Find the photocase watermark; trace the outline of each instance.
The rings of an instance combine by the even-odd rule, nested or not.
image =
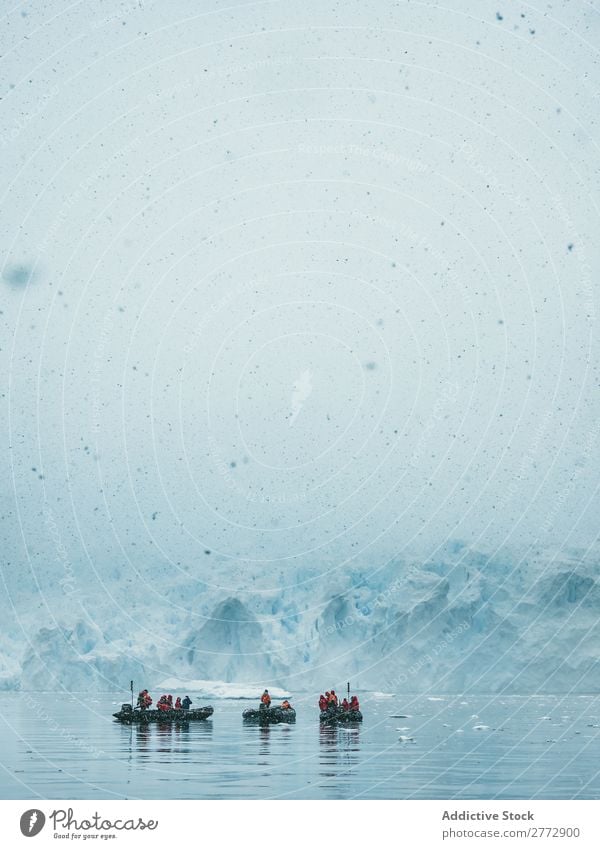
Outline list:
[[[78,593],[77,582],[76,576],[70,559],[67,550],[64,545],[53,511],[49,505],[45,503],[43,509],[44,522],[47,529],[54,544],[56,555],[55,560],[62,565],[64,573],[62,578],[58,582],[65,595],[72,596]]]
[[[70,743],[73,747],[85,752],[95,759],[106,753],[102,750],[79,738],[49,715],[44,706],[31,692],[22,689],[22,685],[18,685],[17,689],[20,693],[21,702],[26,706],[28,710],[34,714],[36,718],[47,724],[53,734],[60,736],[62,740]]]
[[[446,635],[436,641],[430,650],[422,654],[414,661],[402,672],[387,681],[387,685],[392,687],[401,686],[407,683],[411,677],[416,676],[425,666],[431,666],[435,658],[439,657],[446,649],[450,647],[455,640],[470,629],[471,625],[467,621],[463,621],[450,632]]]
[[[242,498],[250,503],[263,504],[290,504],[305,500],[308,495],[304,492],[271,492],[261,489],[252,489],[250,485],[244,488],[235,477],[231,463],[224,458],[222,451],[211,434],[209,440],[210,453],[215,457],[214,465],[224,484]]]
[[[195,74],[181,83],[162,89],[158,92],[147,95],[145,100],[150,103],[172,99],[187,92],[196,92],[208,81],[240,74],[248,74],[257,70],[295,65],[296,61],[292,56],[277,57],[255,60],[246,64],[236,63],[206,69],[200,74]]]
[[[510,500],[519,494],[520,490],[520,482],[526,478],[529,471],[534,467],[537,456],[542,445],[542,441],[553,415],[551,411],[546,411],[537,427],[532,440],[525,451],[521,454],[521,459],[514,478],[504,490],[501,497],[496,506],[499,511],[508,505]]]
[[[480,151],[467,142],[464,142],[458,149],[458,153],[462,154],[469,164],[472,170],[484,178],[486,182],[486,186],[491,190],[510,200],[523,211],[528,212],[526,204],[521,195],[513,191],[501,182],[494,170],[481,159]]]
[[[472,170],[485,179],[487,187],[510,201],[530,218],[531,212],[521,194],[512,190],[500,180],[493,168],[483,161],[479,150],[466,141],[458,149],[458,153],[462,154],[469,164]],[[580,240],[577,245],[577,261],[581,275],[579,283],[585,301],[586,317],[588,321],[594,321],[596,317],[596,310],[594,298],[594,290],[592,270],[586,254],[585,245]],[[562,221],[568,233],[577,233],[576,226],[561,197],[553,194],[552,201],[553,207]],[[569,250],[575,247],[571,244]]]
[[[576,248],[576,253],[577,261],[581,276],[579,282],[583,296],[585,300],[586,317],[588,321],[595,321],[596,315],[596,309],[594,297],[594,287],[592,281],[592,271],[583,241],[578,240]],[[576,232],[576,227],[561,198],[557,196],[553,196],[553,202],[554,208],[558,213],[565,226],[566,230],[570,233]]]
[[[422,428],[417,444],[409,460],[409,464],[413,467],[417,467],[427,446],[430,442],[436,426],[445,416],[447,409],[455,403],[460,388],[459,384],[446,379],[442,385],[442,389],[435,402],[432,413]]]
[[[204,336],[205,331],[212,319],[216,317],[219,313],[226,309],[243,295],[250,292],[255,292],[258,285],[256,281],[249,280],[226,293],[220,300],[203,311],[202,318],[194,328],[184,346],[183,347],[183,352],[187,358],[195,352]]]
[[[454,270],[448,267],[448,256],[441,252],[426,235],[416,230],[405,222],[387,218],[383,216],[367,214],[356,208],[352,213],[353,217],[358,218],[390,232],[397,238],[403,238],[410,242],[415,248],[421,248],[425,251],[439,263],[440,271],[440,278],[454,287],[460,293],[465,304],[470,306],[472,302],[470,291],[465,286],[462,280]]]
[[[16,140],[24,129],[37,117],[42,113],[48,102],[58,95],[60,89],[56,84],[46,93],[42,97],[37,103],[32,112],[23,115],[15,119],[10,127],[0,134],[0,144],[4,147]]]
[[[20,820],[20,829],[23,836],[29,837],[33,837],[40,833],[44,826],[46,818],[43,812],[38,809],[29,809],[22,814]]]
[[[93,433],[96,434],[101,431],[104,412],[100,389],[102,382],[102,371],[105,365],[109,346],[111,330],[114,324],[114,319],[110,314],[106,314],[103,323],[98,344],[95,349],[93,355],[93,364],[89,380],[91,388],[92,421],[91,428]]]
[[[102,162],[102,166],[79,183],[81,191],[89,198],[93,197],[93,191],[96,187],[103,176],[107,175],[112,166],[131,153],[135,152],[142,143],[141,137],[134,137],[123,146],[118,149]]]
[[[553,529],[556,519],[562,511],[569,497],[575,489],[579,479],[583,473],[585,468],[585,464],[595,453],[596,445],[600,431],[600,422],[596,427],[587,431],[583,447],[583,461],[576,464],[573,473],[565,486],[557,496],[553,502],[552,508],[546,516],[540,527],[541,534],[546,535]]]
[[[303,143],[298,145],[298,151],[313,156],[324,156],[331,155],[341,157],[361,157],[383,162],[387,164],[401,166],[409,171],[417,173],[425,173],[429,171],[429,167],[422,162],[386,149],[382,149],[354,144],[317,144]]]
[[[311,395],[313,390],[312,381],[312,376],[311,371],[307,369],[300,374],[294,383],[291,398],[291,411],[288,424],[291,428],[302,409],[305,403]]]
[[[53,217],[49,227],[43,238],[38,244],[38,253],[46,253],[56,242],[60,242],[59,233],[68,223],[73,214],[78,215],[82,201],[93,199],[93,192],[101,180],[108,172],[111,166],[129,154],[135,151],[141,143],[140,137],[135,137],[125,145],[117,150],[103,162],[102,166],[82,180],[74,191],[70,193]]]
[[[104,18],[93,20],[90,24],[90,28],[96,30],[115,22],[116,21],[122,21],[124,17],[136,12],[144,9],[142,0],[136,0],[120,8],[118,12]]]
[[[55,836],[63,836],[56,834],[59,826],[68,833],[64,836],[81,837],[77,832],[84,832],[83,837],[84,841],[88,836],[85,832],[104,832],[99,836],[106,837],[111,831],[134,831],[155,830],[159,824],[158,820],[129,817],[112,820],[105,818],[96,811],[92,815],[77,819],[72,808],[65,809],[56,809],[47,817],[52,823]],[[99,835],[88,835],[97,837]]]
[[[356,624],[361,618],[369,615],[371,611],[370,607],[367,605],[361,608],[358,608],[358,612],[351,613],[342,619],[338,619],[333,623],[320,630],[320,638],[329,637],[337,633],[340,633],[344,631],[349,627]]]
[[[395,596],[399,594],[407,595],[407,581],[411,578],[422,576],[424,571],[415,565],[410,565],[403,571],[401,576],[394,581],[385,589],[378,592],[374,599],[360,605],[351,613],[320,630],[320,637],[326,637],[343,632],[349,627],[357,624],[377,609],[384,609],[392,603]],[[411,589],[410,598],[413,603],[420,603],[428,598]],[[426,587],[426,593],[430,591],[431,587]],[[444,582],[441,577],[439,583]]]
[[[408,578],[422,576],[422,570],[413,564],[404,569],[401,576],[394,581],[384,590],[378,593],[373,602],[373,608],[378,608],[383,607],[399,592],[406,589],[406,583]]]

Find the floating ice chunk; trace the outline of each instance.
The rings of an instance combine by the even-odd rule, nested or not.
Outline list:
[[[486,725],[480,724],[481,725],[477,725],[473,726],[473,730],[479,731],[488,730],[489,730],[490,727]]]
[[[261,687],[253,684],[239,683],[231,683],[199,679],[186,680],[171,677],[162,681],[155,688],[164,692],[171,692],[176,691],[201,694],[205,698],[254,699],[258,700],[262,692]],[[275,687],[268,687],[272,699],[288,698],[292,695],[289,691]]]
[[[410,728],[408,727],[398,727],[396,730],[400,732],[402,732],[410,730]]]
[[[431,701],[438,701],[442,702],[446,700],[445,699],[440,697],[428,697],[428,700]]]
[[[400,735],[399,740],[399,742],[403,743],[410,742],[414,742],[414,738],[403,735]]]

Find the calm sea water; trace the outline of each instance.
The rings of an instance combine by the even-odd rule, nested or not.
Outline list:
[[[324,799],[372,798],[397,799],[474,798],[598,798],[600,794],[600,696],[532,697],[443,697],[406,696],[400,699],[371,694],[360,694],[365,720],[359,728],[320,728],[313,695],[294,698],[298,716],[295,726],[245,727],[240,712],[253,703],[239,700],[211,700],[215,710],[212,720],[180,726],[123,727],[110,716],[119,707],[114,695],[72,696],[1,694],[2,740],[0,759],[0,798],[117,798],[234,799],[299,798]],[[193,695],[195,706],[209,701]]]

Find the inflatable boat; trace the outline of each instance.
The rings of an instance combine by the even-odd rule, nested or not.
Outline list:
[[[121,705],[121,710],[112,715],[121,722],[130,723],[171,722],[179,723],[192,721],[205,720],[211,716],[214,711],[212,706],[206,706],[201,708],[185,710],[181,709],[173,709],[165,711],[156,709],[134,710],[130,704],[126,703]]]
[[[244,710],[242,715],[244,723],[261,724],[295,723],[296,719],[296,711],[292,708],[283,708],[279,706],[275,706],[267,708],[251,709]]]
[[[364,720],[360,710],[351,711],[342,709],[340,706],[336,708],[331,708],[325,711],[320,711],[320,722],[323,724],[343,724],[361,722]]]

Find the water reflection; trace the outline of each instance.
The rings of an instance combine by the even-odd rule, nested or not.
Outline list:
[[[571,798],[598,798],[599,778],[596,753],[600,732],[596,699],[549,697],[543,705],[529,698],[498,701],[470,698],[468,703],[432,704],[425,698],[414,701],[406,717],[391,716],[389,707],[365,698],[368,721],[361,726],[321,727],[310,714],[300,718],[296,725],[243,726],[238,702],[221,702],[216,706],[214,721],[123,726],[108,719],[112,706],[107,696],[103,711],[74,711],[48,696],[53,712],[72,737],[64,737],[34,719],[15,698],[0,694],[0,715],[11,715],[15,728],[4,728],[0,775],[3,792],[11,798],[22,798],[24,782],[29,790],[45,798],[173,798],[461,798]],[[473,728],[475,723],[490,727],[486,730]],[[86,747],[72,744],[82,739]]]
[[[211,720],[200,723],[174,723],[168,722],[142,723],[122,728],[125,744],[123,748],[128,749],[131,761],[134,754],[141,760],[153,759],[157,753],[162,755],[169,754],[181,754],[188,755],[192,753],[194,742],[212,735],[213,726]]]
[[[244,726],[244,731],[247,735],[249,741],[258,741],[257,757],[261,759],[257,762],[263,765],[267,763],[266,759],[273,756],[271,749],[273,741],[276,742],[277,748],[287,748],[292,745],[294,730],[294,726],[281,723],[274,726],[269,725],[255,726]]]
[[[321,775],[328,777],[337,774],[340,766],[350,768],[357,763],[360,750],[360,726],[348,727],[326,726],[322,725],[319,729],[320,757],[319,761],[322,766],[330,770],[335,767],[334,771],[326,772],[322,771]]]
[[[267,758],[270,752],[271,729],[269,725],[265,725],[263,726],[259,726],[259,746],[258,755],[263,758]],[[263,760],[258,763],[264,766],[267,762],[267,760]]]
[[[139,724],[136,728],[136,748],[139,754],[145,759],[147,758],[150,751],[151,734],[149,726],[146,724]]]
[[[279,740],[283,746],[287,747],[291,745],[293,738],[294,730],[293,726],[289,725],[280,725]]]

